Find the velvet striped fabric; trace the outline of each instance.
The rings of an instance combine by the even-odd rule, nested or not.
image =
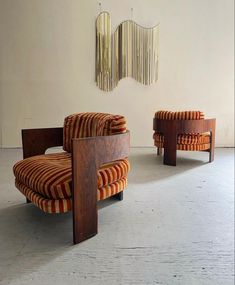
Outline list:
[[[177,150],[184,150],[195,151],[206,150],[210,149],[210,134],[208,133],[196,134],[190,133],[192,134],[179,134],[177,138]],[[181,111],[177,112],[167,111],[160,110],[162,111],[157,111],[155,114],[155,118],[159,119],[160,120],[203,120],[204,118],[204,113],[200,111]],[[154,141],[154,145],[157,147],[162,148],[164,147],[164,135],[160,133],[155,132],[153,136]]]
[[[61,152],[63,153],[48,154],[30,157],[31,158],[24,159],[16,163],[13,167],[13,171],[17,182],[21,183],[38,193],[44,197],[54,199],[71,198],[71,183],[72,177],[71,160],[71,154],[65,152]]]
[[[43,211],[47,213],[64,213],[69,211],[72,210],[72,200],[71,198],[61,199],[50,199],[46,197],[43,196],[37,192],[34,191],[28,187],[24,184],[19,182],[20,181],[15,180],[15,185],[18,190],[29,200],[33,203]]]
[[[22,184],[38,193],[45,198],[52,199],[65,199],[71,197],[72,189],[72,177],[71,158],[71,154],[66,152],[57,153],[34,156],[20,161],[14,165],[13,170],[17,183]],[[127,159],[122,159],[102,166],[97,173],[97,178],[98,188],[101,188],[126,177],[130,169],[129,163]]]
[[[155,113],[155,118],[165,120],[199,120],[204,119],[204,113],[200,111],[180,111],[176,112],[168,111],[163,111],[163,110]]]
[[[205,133],[201,134],[182,134],[178,135],[177,142],[177,150],[194,151],[200,151],[210,149],[210,134],[208,133]],[[153,136],[154,140],[154,144],[155,146],[160,148],[164,148],[164,137],[162,134],[156,133]]]
[[[178,135],[177,139],[177,143],[180,144],[186,144],[184,145],[191,144],[199,144],[210,143],[210,134],[208,133],[204,133],[202,134],[182,134]],[[164,135],[157,133],[156,132],[153,136],[154,140],[161,143],[162,142],[163,144],[164,140]]]
[[[127,175],[130,170],[130,165],[128,160],[126,159],[121,159],[123,160],[119,160],[113,163],[106,164],[101,167],[98,172],[98,179],[97,184],[98,182],[98,188],[109,185],[114,182],[119,180],[127,176]]]
[[[64,213],[72,210],[72,200],[71,198],[61,199],[49,199],[32,190],[28,187],[22,183],[21,183],[16,180],[15,183],[16,186],[24,196],[28,199],[43,211],[47,213]],[[118,193],[124,190],[127,185],[127,179],[128,178],[124,177],[110,184],[97,189],[97,201],[105,199]]]
[[[125,117],[118,115],[114,115],[103,113],[80,113],[67,116],[64,121],[63,145],[63,149],[68,152],[71,152],[71,139],[74,138],[92,137],[96,136],[109,135],[117,134],[126,132],[126,122]]]

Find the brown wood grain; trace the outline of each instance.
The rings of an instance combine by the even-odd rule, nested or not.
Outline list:
[[[210,141],[209,160],[211,163],[214,159],[215,135],[216,119],[189,120],[163,120],[155,118],[153,120],[153,131],[164,134],[164,164],[169,165],[176,166],[177,140],[177,136],[180,134],[195,133],[199,133],[210,132]]]
[[[92,137],[72,140],[72,162],[73,184],[73,236],[75,244],[87,239],[97,234],[98,213],[97,212],[97,172],[102,164],[110,162],[127,157],[129,155],[130,143],[130,136],[128,131],[127,133],[109,136]],[[123,195],[119,195],[117,198],[121,199]]]
[[[57,128],[52,128],[30,129],[22,129],[22,134],[23,158],[33,157],[32,156],[44,154],[47,149],[51,147],[60,146],[64,145],[63,144],[63,130],[62,126]]]
[[[47,149],[51,147],[58,146],[62,146],[63,144],[63,128],[59,127],[60,128],[52,128],[30,129],[23,129],[21,132],[22,136],[23,158],[28,158],[36,155],[40,155],[44,154]],[[31,203],[30,199],[25,198],[27,203]]]

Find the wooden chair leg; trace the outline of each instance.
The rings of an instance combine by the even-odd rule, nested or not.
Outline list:
[[[174,129],[170,130],[169,131],[169,132],[164,133],[164,158],[163,160],[165,165],[176,166],[177,147],[177,135],[174,131]]]
[[[214,156],[215,140],[215,126],[210,132],[210,145],[209,158],[209,162],[212,162],[214,160]]]
[[[214,150],[211,149],[209,153],[209,162],[215,161],[214,160]]]
[[[176,159],[177,155],[176,154],[176,150],[173,150],[165,148],[164,155],[164,164],[167,165],[172,166],[176,166]]]
[[[162,148],[158,147],[157,150],[157,155],[162,155]]]
[[[115,198],[121,201],[123,200],[123,191],[120,192],[113,196]]]

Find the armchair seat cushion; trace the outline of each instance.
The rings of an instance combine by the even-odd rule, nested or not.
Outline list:
[[[14,165],[13,169],[16,181],[17,188],[22,192],[27,190],[29,192],[30,188],[35,193],[36,193],[44,199],[70,199],[72,194],[72,177],[71,154],[67,152],[60,152],[62,153],[57,153],[34,156],[20,161]],[[127,159],[123,159],[102,166],[97,173],[97,181],[98,189],[102,190],[105,186],[107,191],[111,191],[108,186],[126,177],[130,167]],[[106,198],[107,195],[102,192],[101,199]]]
[[[16,186],[23,195],[32,202],[43,211],[47,213],[64,213],[72,210],[72,198],[54,199],[50,199],[36,192],[28,187],[24,184],[19,182],[16,179],[15,184]],[[118,193],[122,191],[126,188],[127,184],[127,179],[128,178],[124,177],[115,182],[112,183],[106,186],[101,187],[97,189],[97,201],[105,199]]]
[[[206,150],[210,148],[210,134],[208,133],[204,133],[200,134],[182,134],[178,135],[177,140],[177,149],[180,150],[189,150],[193,151]],[[156,147],[163,148],[164,146],[164,135],[160,133],[155,132],[153,136],[154,139],[154,143]]]

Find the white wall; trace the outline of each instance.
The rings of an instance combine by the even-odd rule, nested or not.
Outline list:
[[[131,18],[131,7],[135,8],[133,19],[142,25],[150,27],[160,22],[160,52],[159,79],[157,83],[151,86],[144,86],[131,79],[123,79],[112,93],[105,93],[99,90],[94,82],[95,70],[95,19],[99,12],[98,0],[0,0],[0,114],[2,133],[2,147],[20,146],[20,128],[56,126],[62,125],[64,116],[73,112],[96,111],[122,114],[127,117],[133,146],[153,146],[152,133],[152,118],[156,110],[163,109],[175,110],[196,109],[204,111],[208,117],[217,117],[217,146],[234,146],[233,108],[234,104],[233,93],[233,68],[234,58],[233,54],[234,14],[233,0],[102,0],[102,9],[110,11],[113,29],[122,21]]]

